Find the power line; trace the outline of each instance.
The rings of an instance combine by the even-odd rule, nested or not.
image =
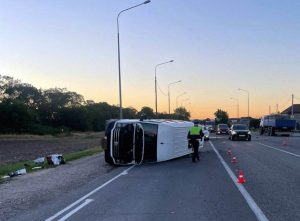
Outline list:
[[[163,92],[158,83],[157,81],[157,85],[159,90],[164,96],[169,96],[167,94]]]
[[[279,104],[279,106],[281,109],[286,107],[290,102],[291,104],[291,97],[289,96],[288,100],[283,104]]]

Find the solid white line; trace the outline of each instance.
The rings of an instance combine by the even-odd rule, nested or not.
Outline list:
[[[52,216],[46,219],[45,221],[51,221],[65,212],[89,197],[93,194],[95,193],[115,180],[121,176],[125,175],[129,172],[128,171],[132,169],[135,165],[133,165],[127,169],[123,171],[119,174],[108,181],[90,192],[73,203],[66,207],[62,210],[58,212]]]
[[[273,147],[259,142],[256,142],[261,145],[275,150],[289,154],[296,157],[300,158],[300,155],[295,154],[284,150]]]
[[[87,205],[93,201],[95,200],[92,199],[86,199],[84,203],[80,204],[79,206],[74,209],[58,220],[59,221],[64,221],[74,214]]]
[[[237,178],[234,174],[233,172],[220,154],[211,141],[209,141],[211,146],[215,152],[223,166],[229,175],[233,182],[236,186],[246,201],[249,206],[256,216],[259,221],[268,221],[267,217],[265,216],[263,212],[256,203],[252,197],[248,192],[243,185],[237,183]]]

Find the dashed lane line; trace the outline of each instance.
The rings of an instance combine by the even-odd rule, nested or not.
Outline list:
[[[85,200],[92,195],[106,186],[112,182],[120,177],[120,176],[127,175],[129,170],[130,170],[136,166],[134,165],[132,165],[132,166],[123,171],[117,175],[100,186],[90,192],[74,202],[68,206],[63,209],[52,216],[46,219],[45,221],[51,221],[58,217],[64,213],[78,204]]]

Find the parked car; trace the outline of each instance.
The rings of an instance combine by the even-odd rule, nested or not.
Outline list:
[[[251,133],[247,126],[246,125],[238,124],[234,124],[236,125],[232,125],[229,131],[229,139],[232,140],[244,140],[251,141]]]
[[[229,128],[227,124],[218,124],[217,129],[217,134],[228,134]]]

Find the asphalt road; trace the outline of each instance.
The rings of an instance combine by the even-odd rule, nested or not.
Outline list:
[[[70,191],[35,208],[22,213],[18,216],[12,218],[12,220],[135,220],[181,220],[250,220],[300,220],[300,138],[268,137],[253,136],[252,141],[230,141],[223,135],[205,143],[205,148],[201,153],[200,162],[192,163],[190,157],[185,157],[167,162],[130,167],[120,167],[102,176],[93,178],[81,187]],[[239,169],[243,169],[246,182],[245,184],[237,184],[236,179]],[[231,157],[226,154],[229,147],[238,161],[235,165],[230,162]]]

